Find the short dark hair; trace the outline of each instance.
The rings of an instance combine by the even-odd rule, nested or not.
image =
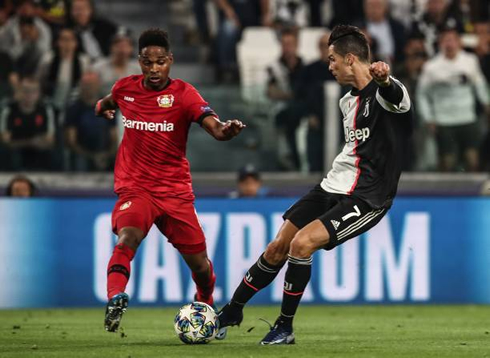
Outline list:
[[[329,40],[329,46],[334,45],[335,52],[343,56],[351,53],[355,55],[363,62],[370,63],[370,50],[369,43],[366,37],[358,27],[349,25],[337,25],[332,31]]]
[[[284,27],[280,32],[280,36],[281,38],[285,36],[292,36],[298,39],[299,35],[298,30],[292,27]]]
[[[157,46],[165,48],[166,52],[170,50],[170,43],[168,37],[168,33],[162,29],[156,28],[150,28],[142,33],[139,38],[138,44],[139,46],[139,54],[145,47],[152,46]]]
[[[13,187],[16,182],[24,182],[28,184],[30,191],[30,196],[35,196],[37,193],[37,188],[33,181],[27,177],[23,175],[18,175],[14,177],[13,177],[8,184],[6,190],[6,196],[11,197],[13,193]]]
[[[237,182],[241,182],[250,177],[254,178],[256,180],[260,180],[260,174],[259,172],[254,165],[250,164],[248,164],[238,170]]]
[[[20,74],[19,79],[19,84],[26,82],[34,83],[38,85],[41,85],[41,83],[39,79],[31,74],[27,73],[23,74]]]
[[[31,16],[20,16],[19,19],[19,25],[28,25],[32,26],[35,25],[34,20],[35,19]]]
[[[458,37],[462,35],[461,34],[459,30],[455,26],[451,26],[447,25],[448,26],[442,26],[439,31],[438,36],[439,39],[443,37],[444,35],[449,34],[456,34]]]

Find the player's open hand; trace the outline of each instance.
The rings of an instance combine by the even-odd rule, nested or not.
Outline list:
[[[240,121],[236,119],[232,120],[227,120],[222,129],[224,137],[231,138],[238,135],[241,131],[242,129],[246,127],[247,126]]]
[[[380,61],[371,64],[369,70],[371,75],[376,82],[381,86],[385,86],[389,85],[390,67],[387,63]]]

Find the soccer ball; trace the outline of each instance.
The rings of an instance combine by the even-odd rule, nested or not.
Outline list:
[[[218,316],[212,307],[205,303],[199,302],[192,302],[181,307],[174,320],[174,325],[175,331],[181,341],[187,344],[204,344],[210,342],[216,335],[218,331]]]

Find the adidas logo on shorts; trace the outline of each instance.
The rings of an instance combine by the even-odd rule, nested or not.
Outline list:
[[[340,222],[335,220],[331,220],[331,222],[335,230],[337,230],[340,224]]]

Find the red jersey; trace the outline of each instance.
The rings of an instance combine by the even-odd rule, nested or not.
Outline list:
[[[118,150],[114,171],[115,191],[118,195],[128,189],[143,189],[153,194],[175,196],[193,200],[194,196],[192,188],[189,162],[186,157],[186,146],[189,128],[193,122],[201,123],[205,116],[216,115],[193,86],[179,79],[171,79],[168,85],[161,91],[146,89],[143,84],[143,75],[134,75],[117,80],[112,90],[112,97],[117,104],[122,114],[124,128],[124,135]]]

